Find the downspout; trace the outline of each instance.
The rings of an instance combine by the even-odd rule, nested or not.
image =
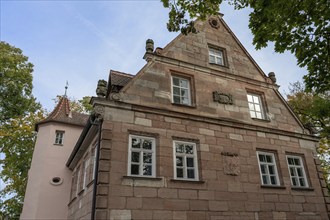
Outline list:
[[[96,159],[95,160],[96,164],[95,165],[94,178],[93,189],[92,206],[91,220],[95,220],[96,204],[97,186],[98,177],[99,163],[99,158],[101,139],[101,130],[103,121],[101,118],[101,120],[95,123],[96,122],[92,123],[95,125],[98,125],[98,143],[96,147],[95,155]]]

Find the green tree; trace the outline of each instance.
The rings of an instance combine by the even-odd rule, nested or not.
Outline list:
[[[24,56],[19,48],[14,47],[3,41],[0,41],[0,108],[0,125],[10,119],[13,118],[24,116],[26,112],[31,111],[35,106],[35,100],[32,94],[32,79],[33,65],[28,61],[28,57]]]
[[[233,5],[236,9],[251,8],[249,26],[254,36],[253,43],[258,50],[267,46],[269,42],[274,42],[275,51],[281,53],[285,51],[290,51],[297,59],[297,64],[301,67],[307,67],[308,73],[304,78],[307,90],[321,93],[330,90],[330,0],[278,0],[274,1],[266,0],[228,0],[229,4]],[[210,15],[218,15],[219,7],[223,0],[161,0],[165,8],[169,8],[169,21],[167,25],[169,31],[180,31],[185,34],[196,31],[193,20],[198,19],[204,20]]]
[[[329,177],[330,167],[330,93],[318,94],[311,92],[305,92],[305,87],[299,82],[291,84],[290,93],[287,97],[289,104],[293,110],[298,116],[302,122],[310,130],[315,133],[321,138],[320,141],[319,146],[317,149],[318,155],[321,161],[321,165],[324,172],[325,178],[327,181],[329,192],[330,190],[330,181]]]
[[[26,113],[26,115],[11,119],[1,126],[0,135],[0,152],[4,155],[4,159],[0,160],[0,165],[2,168],[0,175],[1,180],[5,183],[5,187],[0,192],[0,199],[4,201],[0,205],[0,216],[7,216],[11,219],[15,219],[18,218],[22,210],[23,201],[27,182],[28,172],[31,163],[33,151],[35,143],[35,131],[34,133],[35,123],[43,119],[44,117],[43,111],[40,109],[36,111]]]

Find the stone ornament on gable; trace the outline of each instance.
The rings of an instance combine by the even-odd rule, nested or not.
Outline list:
[[[223,104],[228,104],[232,105],[233,104],[233,100],[232,95],[227,93],[223,93],[219,91],[214,91],[213,94],[213,101]]]
[[[96,91],[97,96],[100,97],[104,97],[106,96],[107,88],[107,81],[103,80],[99,80],[98,83]]]
[[[212,27],[218,29],[220,27],[220,23],[218,19],[216,18],[209,18],[209,20],[208,20],[211,26]]]
[[[103,119],[104,113],[105,111],[104,106],[96,105],[98,106],[95,106],[93,110],[92,115],[94,115],[96,121],[97,119],[98,121]]]

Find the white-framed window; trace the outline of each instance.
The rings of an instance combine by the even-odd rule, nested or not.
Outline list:
[[[87,158],[84,162],[84,167],[83,165],[84,169],[83,184],[83,188],[85,188],[87,186],[88,182],[87,175],[89,174],[90,158]]]
[[[290,176],[292,186],[299,187],[308,187],[308,183],[303,163],[302,157],[293,155],[287,155],[287,160]]]
[[[63,144],[64,136],[65,131],[64,133],[64,131],[60,131],[56,130],[55,135],[55,140],[54,144],[62,145]]]
[[[128,176],[135,176],[156,177],[156,149],[155,138],[133,135],[129,135],[129,141],[128,164]]]
[[[187,105],[191,105],[191,98],[190,81],[189,79],[176,76],[172,76],[172,93],[173,103]]]
[[[196,143],[191,142],[177,141],[173,141],[174,163],[174,179],[193,180],[197,180],[199,179],[198,170],[198,163],[197,154]]]
[[[262,185],[268,185],[272,186],[273,185],[277,186],[280,185],[278,173],[276,164],[275,157],[274,153],[266,152],[262,152],[258,151],[257,154],[259,166],[260,173]]]
[[[262,99],[260,95],[248,93],[247,96],[249,109],[251,118],[264,119],[265,119],[265,115],[262,103]]]
[[[224,51],[221,49],[211,48],[210,46],[209,51],[209,62],[215,64],[221,65],[223,66],[225,65],[224,56]]]

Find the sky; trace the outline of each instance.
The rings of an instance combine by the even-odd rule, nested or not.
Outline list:
[[[50,112],[54,106],[53,99],[58,95],[64,95],[66,81],[68,81],[69,87],[67,92],[69,97],[80,100],[83,96],[96,96],[95,92],[98,79],[108,80],[108,74],[111,69],[135,75],[146,63],[142,58],[145,52],[145,41],[150,38],[154,40],[156,47],[164,47],[179,33],[169,33],[166,28],[166,23],[168,19],[168,9],[163,8],[162,3],[157,0],[131,0],[83,1],[35,0],[31,1],[27,0],[0,0],[0,39],[23,50],[23,54],[29,57],[29,61],[34,64],[33,81],[33,94],[42,105]],[[235,11],[232,6],[223,4],[220,11],[224,14],[224,20],[265,73],[275,72],[282,96],[289,92],[289,83],[300,81],[307,71],[296,66],[296,58],[290,53],[279,54],[275,53],[272,46],[256,51],[252,43],[253,36],[248,28],[249,9]]]

